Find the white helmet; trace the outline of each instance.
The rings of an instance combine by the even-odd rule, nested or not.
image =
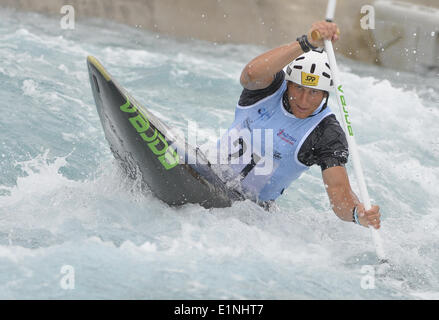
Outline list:
[[[329,92],[334,88],[332,77],[332,75],[328,61],[326,52],[322,51],[312,50],[305,53],[300,56],[287,65],[285,72],[285,79],[306,87],[322,90]]]

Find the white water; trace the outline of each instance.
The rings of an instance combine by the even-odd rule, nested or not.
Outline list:
[[[61,30],[57,19],[0,9],[0,298],[177,299],[439,299],[439,208],[439,141],[438,74],[432,73],[426,78],[338,59],[368,186],[373,202],[381,206],[383,217],[381,233],[385,249],[394,267],[385,277],[375,276],[375,289],[362,289],[362,267],[377,262],[369,230],[339,220],[331,211],[318,168],[313,168],[292,185],[278,201],[279,212],[270,215],[251,202],[236,203],[232,208],[207,210],[195,204],[172,209],[149,194],[141,194],[136,183],[125,178],[116,165],[103,134],[89,85],[86,64],[87,55],[95,55],[122,85],[172,127],[185,131],[188,120],[196,121],[204,137],[199,143],[210,141],[233,120],[234,106],[240,95],[239,75],[246,62],[268,48],[242,45],[217,45],[205,42],[176,40],[128,27],[95,20],[77,23],[74,31]],[[73,290],[63,290],[61,269],[65,264],[74,267],[75,285]],[[352,168],[349,164],[353,189],[357,190]]]

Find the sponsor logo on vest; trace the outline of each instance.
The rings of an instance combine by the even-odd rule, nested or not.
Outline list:
[[[268,119],[270,118],[269,111],[268,111],[264,108],[260,108],[258,111],[259,116],[258,117],[256,120],[263,119],[261,120]]]
[[[291,136],[287,133],[286,133],[284,129],[280,129],[277,135],[279,137],[286,142],[292,145],[297,141],[294,137]]]
[[[134,114],[129,119],[130,123],[150,149],[156,156],[165,169],[168,170],[176,166],[179,162],[179,157],[177,153],[168,143],[161,133],[158,132],[157,129],[152,127],[147,117],[140,112],[135,106],[130,103],[128,97],[126,97],[127,101],[124,105],[120,106],[120,110],[126,113]],[[161,149],[157,146],[161,144]]]
[[[276,151],[274,151],[273,155],[274,159],[280,160],[281,158],[282,160],[282,156],[280,152]]]
[[[312,74],[307,73],[302,71],[301,73],[301,77],[302,85],[313,86],[317,86],[319,82],[319,76]]]
[[[349,120],[349,114],[347,110],[346,109],[347,104],[346,103],[344,95],[340,95],[340,100],[343,107],[343,109],[345,120],[348,130],[350,136],[353,136],[353,130],[351,126],[351,122]],[[342,91],[342,86],[341,84],[338,88],[338,92],[339,91],[342,93],[344,93],[343,89]]]

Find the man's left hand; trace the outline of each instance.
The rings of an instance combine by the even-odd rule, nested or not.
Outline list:
[[[358,217],[359,221],[362,226],[367,227],[371,226],[375,228],[375,229],[379,229],[380,227],[380,219],[381,215],[379,211],[380,207],[376,205],[372,205],[371,209],[366,211],[364,205],[362,204],[358,204],[357,209]]]

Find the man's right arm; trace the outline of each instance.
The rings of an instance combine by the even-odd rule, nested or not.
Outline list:
[[[288,64],[302,54],[304,54],[298,42],[296,40],[295,42],[278,47],[267,52],[253,59],[247,64],[242,72],[240,80],[242,86],[249,90],[258,90],[267,88],[273,81],[276,74],[280,71]]]
[[[267,88],[273,81],[276,74],[292,61],[304,53],[298,41],[294,41],[294,42],[278,47],[262,54],[250,61],[245,67],[241,74],[240,81],[243,87],[250,90],[257,90]],[[316,47],[323,46],[323,38],[334,41],[338,39],[336,24],[323,21],[314,23],[308,33],[308,41]],[[322,39],[316,40],[311,40],[311,34],[314,30],[318,31],[322,37]]]

